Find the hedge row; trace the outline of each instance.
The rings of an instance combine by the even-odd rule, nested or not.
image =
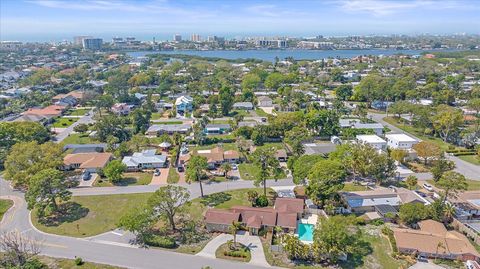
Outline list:
[[[154,235],[148,235],[150,236],[146,236],[144,239],[145,244],[152,246],[166,248],[174,248],[176,247],[176,243],[174,239],[170,237],[166,236]]]

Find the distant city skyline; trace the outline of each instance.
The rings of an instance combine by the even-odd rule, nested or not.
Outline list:
[[[0,1],[0,40],[36,41],[50,41],[73,40],[73,36],[86,35],[103,38],[108,41],[115,36],[133,36],[140,40],[172,40],[174,34],[180,34],[185,39],[189,40],[192,34],[198,34],[204,39],[211,35],[224,36],[228,38],[252,36],[300,36],[309,37],[318,35],[331,36],[359,35],[418,34],[450,34],[457,33],[480,34],[480,5],[478,1],[460,0],[435,1],[431,0],[336,0],[314,1],[300,0],[296,1],[250,0],[240,1],[146,0],[129,1],[97,0],[19,0],[17,1]]]

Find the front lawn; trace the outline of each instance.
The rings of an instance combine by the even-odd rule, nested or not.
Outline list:
[[[243,262],[249,262],[251,258],[250,250],[245,246],[239,243],[237,243],[236,249],[232,250],[229,245],[228,243],[223,243],[216,251],[216,258],[232,260]]]
[[[53,122],[52,126],[58,128],[65,128],[70,126],[78,120],[78,118],[58,118]]]
[[[2,220],[4,215],[8,210],[9,208],[13,206],[13,201],[8,199],[0,199],[0,223]]]
[[[238,167],[241,179],[246,180],[254,180],[260,178],[260,169],[255,165],[251,163],[243,163],[238,165]],[[278,179],[284,179],[286,176],[285,172],[282,171],[278,177]],[[274,179],[273,175],[267,179]]]
[[[38,257],[40,261],[48,266],[48,268],[53,268],[74,269],[119,269],[122,267],[119,267],[103,264],[94,263],[85,261],[82,265],[77,265],[75,264],[75,260],[71,259],[56,258],[44,256],[39,256],[41,257]]]
[[[132,172],[130,173],[124,173],[123,175],[123,179],[119,182],[115,183],[111,183],[108,179],[97,179],[97,181],[93,185],[97,187],[116,186],[141,185],[147,185],[151,182],[153,175],[151,172]]]
[[[67,144],[84,144],[97,143],[99,142],[89,137],[88,134],[72,133],[70,135],[65,138],[62,142],[64,145]]]
[[[170,166],[168,175],[167,179],[167,183],[171,184],[175,184],[179,182],[180,177],[176,169],[172,166]]]
[[[465,155],[463,156],[458,156],[459,159],[460,157],[460,159],[465,161],[476,165],[480,165],[480,157],[479,159],[478,155]]]
[[[257,108],[256,110],[255,108],[255,113],[260,117],[267,117],[268,115],[265,111],[259,108]]]
[[[52,217],[46,220],[39,221],[38,217],[35,211],[32,212],[32,223],[38,229],[44,232],[67,236],[80,237],[87,237],[100,234],[115,229],[120,218],[127,212],[146,203],[147,199],[152,195],[149,193],[143,193],[141,194],[98,195],[96,196],[75,196],[67,203],[62,205],[62,214],[58,214],[56,218]]]
[[[474,180],[468,180],[467,178],[468,189],[466,190],[471,191],[475,191],[480,190],[480,181]],[[436,187],[437,187],[434,180],[427,180],[427,182]]]

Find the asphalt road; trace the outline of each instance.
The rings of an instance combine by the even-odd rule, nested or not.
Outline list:
[[[473,180],[480,180],[480,166],[475,165],[462,160],[458,157],[447,155],[446,158],[454,162],[456,166],[455,171],[456,171],[462,174],[467,178]],[[369,113],[369,117],[387,127],[391,130],[391,133],[403,133],[408,135],[420,141],[421,139],[394,126],[384,121],[383,118],[387,116],[385,114]]]
[[[43,233],[34,228],[30,221],[30,213],[26,205],[23,193],[11,189],[8,183],[0,177],[0,197],[14,200],[15,204],[5,215],[0,227],[0,232],[16,230],[39,243],[41,247],[41,254],[48,256],[73,259],[76,255],[88,261],[130,268],[170,268],[183,269],[200,268],[207,266],[217,269],[246,268],[266,268],[261,266],[199,256],[177,253],[165,250],[141,248],[135,245],[129,244],[125,238],[116,240],[116,232],[108,232],[104,234],[88,238],[76,238]],[[211,184],[205,186],[205,194],[221,191],[245,188],[253,186],[253,182],[240,182]],[[198,184],[187,185],[193,198],[199,196]],[[270,180],[268,186],[275,185],[279,186],[292,184],[291,180],[283,180],[276,182]],[[155,190],[158,186],[144,188],[132,191],[150,192]],[[106,194],[98,191],[93,191],[94,195]],[[127,186],[122,193],[130,193],[125,190],[133,188]],[[83,195],[87,195],[84,191]]]

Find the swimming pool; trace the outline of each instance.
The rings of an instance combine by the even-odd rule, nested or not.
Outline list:
[[[298,223],[298,230],[297,228],[299,239],[302,241],[313,241],[313,239],[314,225],[310,224]]]

